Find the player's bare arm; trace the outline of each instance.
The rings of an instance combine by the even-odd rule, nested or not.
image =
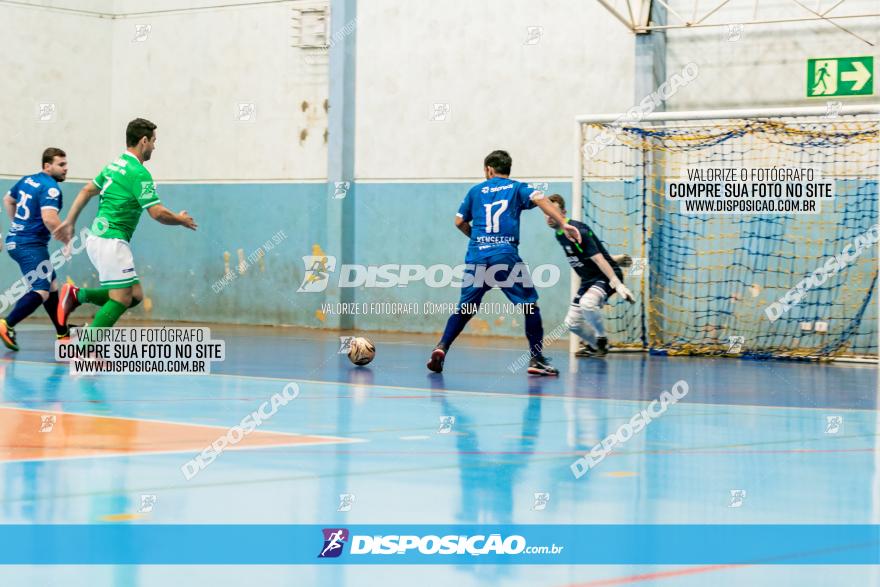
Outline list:
[[[10,221],[13,221],[15,212],[15,208],[16,204],[15,199],[8,193],[3,196],[3,206]],[[1,250],[4,244],[0,241],[0,248]]]
[[[50,232],[54,232],[62,222],[57,210],[50,208],[43,208],[41,211],[41,217],[45,226]]]
[[[65,218],[52,232],[54,238],[66,244],[71,240],[76,222],[79,215],[82,210],[92,198],[100,193],[100,189],[93,181],[89,181],[80,191],[74,201],[69,212]]]
[[[11,221],[14,219],[15,210],[16,206],[16,200],[8,193],[3,196],[3,205],[7,215]]]
[[[582,239],[580,231],[575,227],[569,224],[567,220],[558,207],[544,196],[543,192],[535,192],[532,196],[532,200],[544,213],[552,218],[571,241],[581,243]]]
[[[161,204],[151,206],[148,210],[149,215],[155,220],[166,225],[179,225],[194,231],[197,229],[197,225],[193,218],[184,210],[179,213],[175,213]]]
[[[462,232],[466,237],[471,238],[471,226],[470,222],[466,221],[460,216],[457,215],[455,218],[455,224],[456,228]]]
[[[635,303],[635,299],[632,293],[622,282],[617,276],[610,265],[603,256],[602,254],[598,253],[590,258],[608,279],[610,285],[622,298],[631,303]]]

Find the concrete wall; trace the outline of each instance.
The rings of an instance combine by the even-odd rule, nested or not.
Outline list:
[[[110,123],[106,115],[110,108],[111,59],[109,49],[111,31],[109,21],[85,14],[65,12],[48,8],[0,4],[0,22],[4,23],[4,50],[0,52],[0,76],[4,79],[0,111],[0,177],[16,177],[40,170],[40,155],[46,146],[59,146],[70,153],[71,177],[87,177],[106,156],[105,139]],[[98,10],[109,7],[110,2],[92,1],[80,3],[85,10]],[[71,3],[43,2],[47,6],[65,6]]]
[[[151,169],[158,180],[193,182],[271,180],[300,181],[326,178],[327,80],[320,66],[311,66],[301,49],[293,47],[293,7],[304,3],[277,3],[219,9],[187,11],[182,8],[209,4],[205,2],[176,3],[173,11],[155,12],[163,8],[151,5],[147,14],[130,11],[144,11],[143,3],[117,2],[116,7],[123,15],[113,21],[112,47],[111,124],[116,151],[123,146],[125,124],[136,115],[148,118],[159,124],[159,148]],[[241,104],[253,105],[255,115],[241,116]]]
[[[360,2],[358,19],[357,176],[369,180],[422,180],[479,178],[483,156],[495,148],[504,148],[513,155],[515,176],[525,178],[569,178],[572,172],[572,120],[577,113],[610,111],[628,102],[632,95],[633,38],[594,2],[537,0],[450,0],[440,3],[375,0]],[[435,104],[448,104],[449,111],[444,120],[432,120]],[[540,27],[538,41],[528,45],[529,27]]]

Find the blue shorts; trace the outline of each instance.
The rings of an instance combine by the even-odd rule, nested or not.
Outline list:
[[[18,263],[23,276],[27,276],[31,271],[35,277],[31,287],[28,291],[33,290],[50,291],[50,283],[56,279],[56,274],[49,261],[50,257],[47,245],[13,245],[14,248],[9,248],[9,244],[7,241],[7,250],[12,259]],[[43,261],[47,263],[38,272],[38,268]],[[50,276],[46,276],[47,270],[52,272]]]
[[[536,302],[539,294],[532,284],[528,268],[519,256],[514,253],[498,253],[475,262],[470,260],[465,261],[474,267],[466,270],[466,274],[473,276],[483,276],[488,277],[487,268],[493,267],[492,275],[496,283],[511,281],[510,285],[502,285],[498,286],[509,300],[516,304],[531,304]],[[477,279],[475,283],[462,287],[459,305],[466,304],[479,304],[485,294],[494,287],[489,279]]]

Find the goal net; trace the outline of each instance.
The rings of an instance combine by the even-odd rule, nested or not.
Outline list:
[[[630,123],[623,117],[579,116],[577,123],[578,149],[573,214],[590,225],[612,254],[627,253],[634,258],[633,267],[625,270],[625,282],[636,295],[637,304],[613,303],[605,310],[606,325],[613,345],[676,354],[732,355],[750,357],[833,358],[843,356],[877,357],[878,183],[880,176],[880,107],[832,107],[827,109],[805,108],[783,110],[656,113]]]

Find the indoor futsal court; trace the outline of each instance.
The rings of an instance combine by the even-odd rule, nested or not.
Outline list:
[[[877,74],[880,15],[873,1],[575,0],[558,1],[218,0],[0,0],[7,44],[0,61],[6,85],[0,99],[0,194],[4,194],[0,281],[0,587],[307,586],[880,586],[880,385],[878,381],[880,121]]]

